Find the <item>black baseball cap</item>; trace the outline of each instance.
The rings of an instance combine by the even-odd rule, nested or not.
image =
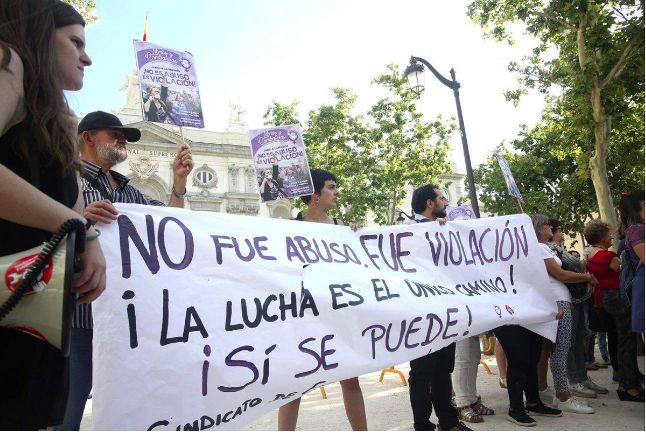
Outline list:
[[[104,129],[118,129],[123,130],[125,137],[128,142],[137,142],[141,136],[140,130],[136,128],[124,127],[122,123],[117,116],[113,115],[113,114],[101,111],[96,111],[87,114],[81,121],[78,126],[78,135],[85,131],[90,131]]]

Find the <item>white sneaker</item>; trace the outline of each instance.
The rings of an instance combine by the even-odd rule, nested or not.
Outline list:
[[[590,402],[586,400],[584,400],[579,397],[577,397],[577,401],[583,405],[591,407]],[[559,397],[554,396],[554,398],[551,403],[552,403],[552,407],[557,408],[560,401],[558,398]]]
[[[539,395],[541,402],[550,404],[556,397],[554,391],[548,386],[545,390],[541,391],[539,389]]]
[[[582,402],[578,401],[576,397],[572,396],[571,398],[566,401],[562,401],[558,400],[557,401],[558,408],[565,412],[577,413],[580,414],[591,414],[595,413],[594,409],[588,406],[583,404]]]
[[[588,377],[589,378],[581,383],[584,387],[597,393],[598,394],[608,394],[608,389],[605,388],[595,383]]]
[[[597,398],[597,393],[594,391],[587,388],[583,383],[578,383],[570,385],[570,390],[571,394],[578,397],[591,398]]]

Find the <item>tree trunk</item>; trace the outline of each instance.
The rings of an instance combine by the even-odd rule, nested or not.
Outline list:
[[[613,247],[616,248],[618,238],[617,235],[617,221],[611,193],[608,183],[607,168],[606,164],[608,153],[610,137],[610,118],[605,114],[601,99],[601,88],[598,80],[595,76],[591,97],[592,108],[595,125],[594,129],[595,137],[595,151],[589,162],[590,175],[594,186],[601,219],[610,225],[612,231],[615,237]]]
[[[391,207],[390,214],[390,225],[394,225],[395,223],[395,214],[397,202],[397,188],[396,186],[393,190],[393,194]]]

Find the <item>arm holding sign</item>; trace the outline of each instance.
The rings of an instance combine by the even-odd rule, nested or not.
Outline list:
[[[186,194],[186,190],[187,178],[194,166],[194,164],[190,147],[186,144],[182,144],[179,149],[177,154],[172,164],[174,176],[172,191],[168,206],[182,208],[184,207],[184,198]]]

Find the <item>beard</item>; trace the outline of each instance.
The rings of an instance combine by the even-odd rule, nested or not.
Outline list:
[[[433,214],[436,219],[442,218],[446,218],[447,216],[446,211],[444,210],[440,211],[433,211]]]
[[[122,162],[126,160],[127,156],[125,145],[112,145],[102,144],[97,147],[97,153],[102,162],[112,164],[110,165],[115,165]]]

